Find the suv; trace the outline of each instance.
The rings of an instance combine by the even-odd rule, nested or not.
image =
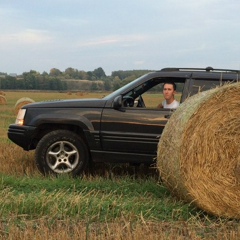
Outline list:
[[[35,159],[39,170],[44,174],[56,174],[69,173],[73,175],[77,175],[81,174],[90,162],[112,162],[136,164],[151,164],[155,162],[159,139],[167,122],[173,111],[172,109],[157,109],[156,107],[160,102],[160,98],[162,95],[162,89],[165,82],[173,81],[177,84],[178,98],[181,104],[187,98],[201,91],[204,91],[222,85],[227,82],[234,82],[238,81],[240,71],[236,70],[220,69],[215,69],[208,67],[204,69],[199,68],[195,69],[191,68],[167,68],[146,74],[101,99],[62,100],[36,103],[26,105],[20,109],[15,124],[9,125],[8,134],[9,139],[27,151],[35,149]]]

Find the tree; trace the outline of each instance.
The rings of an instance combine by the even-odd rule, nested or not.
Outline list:
[[[0,80],[1,82],[0,86],[1,86],[2,89],[15,89],[16,87],[16,79],[15,77],[7,76],[5,78]]]
[[[93,91],[98,90],[98,87],[96,82],[92,82],[90,89],[91,90]]]
[[[104,82],[104,88],[106,91],[110,91],[112,87],[112,85],[110,79],[105,79]]]
[[[78,77],[78,70],[70,67],[65,70],[65,75],[69,76],[70,78],[77,79]]]
[[[54,77],[59,76],[63,73],[58,69],[56,68],[53,68],[50,70],[50,74],[48,75],[52,76],[56,76]]]
[[[121,82],[120,78],[116,76],[113,80],[113,89],[114,91],[120,88],[121,86]]]
[[[45,70],[42,74],[42,76],[48,76],[48,74]]]
[[[38,80],[37,79],[40,75],[39,73],[33,70],[29,71],[31,72],[24,72],[23,75],[24,80],[25,84],[25,89],[37,89],[38,84]]]
[[[97,78],[95,79],[102,79],[106,77],[106,75],[104,71],[101,67],[98,68],[93,71],[93,75]]]
[[[88,73],[84,71],[78,71],[78,78],[84,80],[89,80],[90,79]]]

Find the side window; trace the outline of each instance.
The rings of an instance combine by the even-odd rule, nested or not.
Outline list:
[[[163,89],[164,83],[165,81],[168,82],[169,80],[164,81],[145,92],[142,96],[145,101],[146,108],[155,108],[165,100],[163,94]],[[184,87],[185,82],[179,82],[176,80],[172,80],[176,85],[176,90],[175,99],[179,102],[181,102],[182,96],[182,94]]]
[[[157,85],[153,87],[147,91],[142,95],[142,97],[144,100],[146,108],[157,108],[157,107],[163,100],[163,93],[162,95],[163,87],[163,82],[162,82]]]
[[[205,79],[203,80],[199,79],[195,79],[194,81],[193,79],[193,84],[190,92],[190,96],[194,95],[200,92],[201,92],[215,88],[220,85],[220,81],[207,80]]]
[[[163,92],[163,87],[164,83],[170,81],[170,80],[168,79],[157,78],[155,79],[151,79],[132,90],[123,96],[123,102],[125,107],[142,107],[152,109],[157,109],[157,106],[164,101]],[[176,82],[175,83],[177,87],[177,92],[175,96],[175,99],[180,102],[181,100],[182,94],[183,88],[184,90],[185,79],[177,79],[174,81],[175,79],[171,80],[172,81]]]

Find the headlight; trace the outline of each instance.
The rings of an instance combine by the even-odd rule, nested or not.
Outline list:
[[[15,124],[22,125],[24,124],[24,119],[26,111],[26,109],[20,109],[17,116],[15,123]]]

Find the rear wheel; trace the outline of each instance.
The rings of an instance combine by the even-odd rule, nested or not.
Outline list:
[[[74,176],[79,175],[83,172],[87,165],[89,161],[89,154],[88,149],[81,137],[74,133],[67,130],[55,130],[45,135],[39,142],[36,149],[35,154],[35,159],[37,166],[41,173],[45,175],[50,174],[60,175],[61,174],[70,174]]]

